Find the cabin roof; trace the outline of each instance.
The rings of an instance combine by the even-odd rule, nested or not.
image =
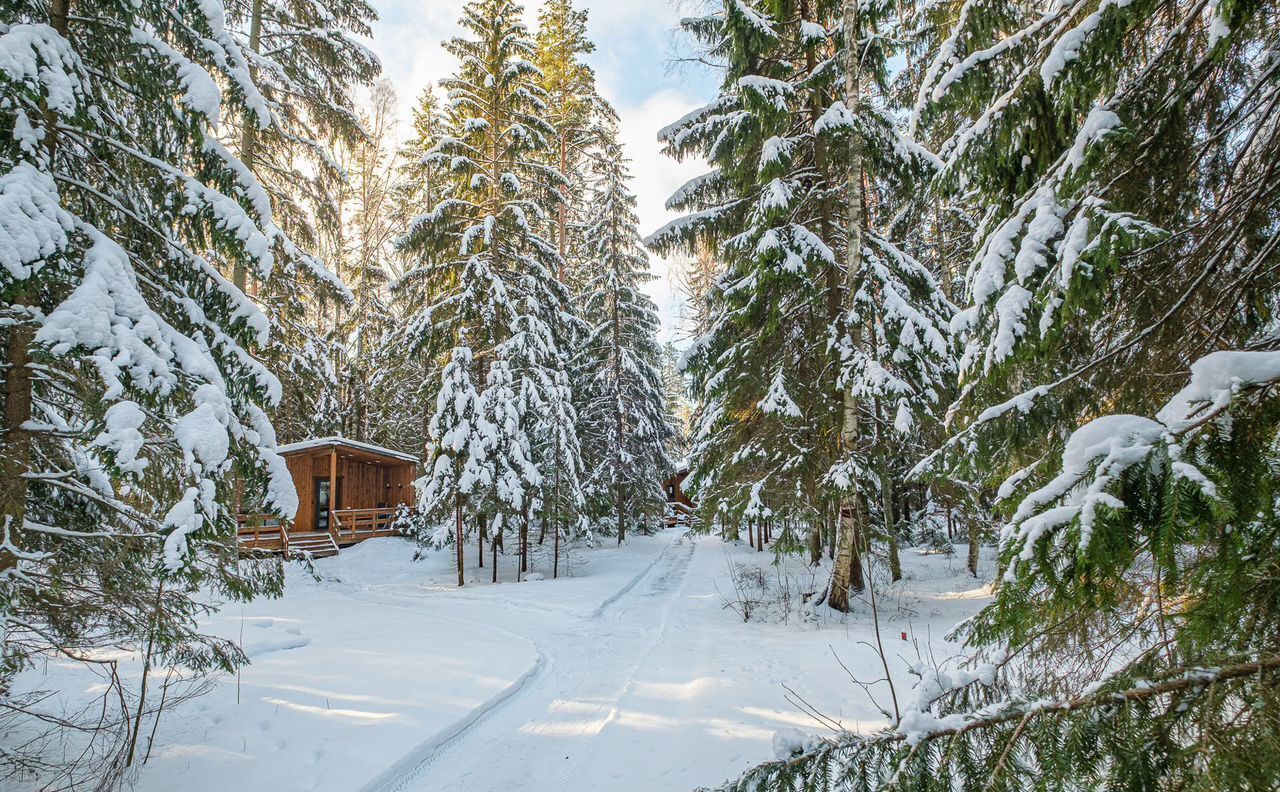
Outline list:
[[[418,457],[406,453],[341,437],[331,436],[332,437],[317,438],[279,446],[276,450],[282,455],[289,455],[313,451],[336,446],[363,452],[369,454],[386,457],[406,462],[417,463]]]

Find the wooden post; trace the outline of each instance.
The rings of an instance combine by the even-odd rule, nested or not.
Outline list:
[[[327,525],[330,533],[334,535],[335,529],[334,512],[337,507],[337,464],[338,460],[337,445],[331,446],[329,472],[329,491],[328,504],[329,512],[327,520]]]

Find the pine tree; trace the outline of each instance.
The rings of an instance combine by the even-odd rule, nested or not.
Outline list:
[[[733,1],[721,13],[685,22],[727,64],[722,93],[715,101],[662,131],[672,155],[703,154],[717,169],[685,185],[669,202],[675,208],[698,210],[655,234],[650,243],[667,250],[682,244],[691,255],[710,247],[729,265],[711,293],[711,330],[695,342],[688,358],[696,395],[704,402],[695,428],[693,484],[706,508],[723,515],[722,500],[745,519],[764,519],[803,503],[802,518],[816,530],[837,499],[843,516],[839,557],[827,602],[840,611],[848,608],[848,591],[861,589],[860,551],[869,538],[874,497],[892,503],[890,466],[875,438],[911,433],[917,421],[930,415],[946,373],[946,325],[951,308],[931,272],[894,242],[893,213],[905,211],[912,184],[931,171],[933,157],[898,132],[884,104],[887,53],[877,27],[889,12],[878,4],[846,17],[840,3],[778,2],[759,8]],[[845,67],[850,58],[840,43],[843,29],[857,30],[860,47],[852,79]],[[889,533],[892,511],[880,508],[881,534]]]
[[[339,152],[347,182],[341,194],[343,233],[335,239],[339,244],[326,256],[353,294],[350,306],[335,305],[335,327],[341,358],[339,401],[340,433],[357,441],[380,442],[380,419],[386,415],[380,400],[388,391],[379,387],[382,370],[394,367],[396,352],[385,349],[384,338],[393,330],[394,318],[388,291],[390,283],[389,263],[398,229],[393,210],[397,164],[390,137],[394,129],[395,93],[388,81],[375,84],[368,109],[359,114],[365,134],[352,148]],[[399,384],[388,383],[393,390]]]
[[[352,311],[352,295],[337,273],[340,264],[331,242],[341,235],[345,219],[342,195],[350,193],[341,153],[366,146],[366,131],[355,105],[354,90],[371,82],[381,68],[376,56],[357,39],[369,36],[375,13],[367,0],[284,0],[229,0],[225,3],[228,27],[246,54],[249,71],[277,121],[264,129],[249,115],[230,118],[235,152],[263,186],[272,201],[277,224],[295,240],[303,252],[282,262],[268,281],[250,283],[249,273],[242,267],[230,272],[233,282],[256,297],[276,328],[265,359],[282,377],[284,388],[281,435],[291,440],[343,432],[344,398],[341,382],[346,358],[333,321]]]
[[[280,561],[238,562],[236,519],[240,504],[290,517],[297,499],[266,411],[280,398],[280,382],[252,355],[267,339],[269,319],[221,272],[244,266],[263,279],[298,251],[274,223],[269,195],[214,134],[220,120],[247,113],[261,129],[272,129],[279,119],[251,78],[250,60],[228,27],[220,5],[186,0],[101,2],[9,0],[0,4],[0,162],[0,289],[3,293],[4,424],[0,442],[0,616],[3,620],[0,670],[6,717],[21,717],[29,701],[9,697],[8,678],[48,653],[92,663],[95,649],[146,649],[148,661],[201,673],[238,667],[246,658],[233,643],[197,632],[197,586],[237,599],[280,590]],[[88,771],[97,788],[112,788],[134,756],[129,737],[139,730],[119,706],[141,713],[155,706],[116,683],[103,696],[103,727],[79,760],[69,759],[48,782],[75,786]],[[20,772],[28,746],[10,746],[1,761]]]
[[[918,668],[917,693],[901,721],[878,735],[840,735],[813,750],[761,768],[728,787],[738,789],[1019,789],[1023,788],[1260,789],[1275,786],[1280,645],[1276,638],[1277,524],[1274,502],[1280,361],[1274,330],[1276,235],[1280,214],[1280,86],[1272,45],[1280,11],[1275,5],[1125,4],[1100,1],[1038,7],[972,1],[950,18],[918,92],[917,123],[944,157],[940,187],[987,208],[968,278],[969,307],[960,318],[967,383],[958,403],[956,437],[930,463],[958,461],[995,483],[1007,506],[995,602],[958,630],[973,655],[968,668]]]
[[[645,518],[652,525],[662,516],[665,499],[660,485],[673,466],[666,452],[674,432],[660,369],[660,352],[656,339],[659,326],[657,307],[640,288],[652,278],[637,229],[636,198],[629,192],[627,163],[620,145],[610,141],[593,160],[594,183],[590,200],[591,211],[583,226],[584,258],[594,271],[581,298],[581,312],[588,328],[579,366],[585,405],[579,416],[584,462],[600,486],[598,492],[612,502],[618,543],[625,541],[627,518]]]
[[[228,121],[239,121],[235,148],[242,162],[254,173],[277,207],[278,223],[308,251],[314,251],[325,228],[341,222],[340,211],[329,202],[331,184],[342,179],[341,167],[332,154],[334,145],[357,146],[365,133],[355,107],[354,90],[373,81],[381,68],[377,58],[357,37],[369,37],[376,14],[367,0],[282,0],[227,0],[224,4],[229,29],[239,43],[261,97],[277,121],[264,128],[250,113]],[[317,259],[300,257],[302,268],[291,274],[312,286],[334,285],[332,271]],[[232,279],[242,291],[247,290],[247,272],[237,268]]]
[[[406,354],[402,333],[392,332],[386,336],[384,346],[379,352],[385,385],[390,391],[381,401],[389,407],[383,417],[389,424],[387,441],[391,447],[420,450],[423,469],[429,469],[432,453],[429,424],[435,409],[432,383],[439,377],[438,362],[427,354]],[[412,115],[412,134],[398,152],[392,199],[392,223],[398,230],[408,228],[416,217],[430,211],[446,196],[450,183],[447,164],[430,156],[447,132],[448,122],[432,89],[428,87],[421,95]],[[389,259],[391,311],[400,323],[434,300],[428,271],[414,266],[414,257],[398,238],[393,244],[395,250]]]
[[[680,353],[673,342],[668,341],[662,344],[660,350],[660,367],[667,413],[675,419],[674,431],[668,444],[667,453],[672,460],[683,460],[688,454],[688,445],[689,423],[692,411],[688,400],[685,378],[680,368]]]
[[[544,519],[554,527],[556,539],[581,508],[576,422],[567,368],[573,329],[566,291],[557,278],[563,259],[538,232],[558,198],[559,175],[537,159],[548,151],[552,130],[543,117],[545,101],[531,57],[535,49],[519,20],[522,8],[509,0],[478,0],[465,6],[461,25],[473,38],[453,38],[445,47],[463,63],[457,75],[441,83],[449,91],[448,130],[428,159],[447,166],[450,182],[439,205],[414,220],[404,244],[423,259],[420,268],[410,275],[434,300],[408,321],[404,337],[413,350],[448,356],[453,367],[466,367],[465,380],[474,383],[474,421],[454,422],[443,411],[451,406],[440,401],[430,427],[437,447],[430,473],[420,485],[427,513],[453,514],[461,527],[464,511],[485,521],[480,527],[493,537],[526,513],[535,500],[545,505]],[[476,449],[464,460],[456,448]]]
[[[572,0],[549,0],[539,13],[539,26],[535,41],[535,61],[540,73],[538,82],[547,97],[546,119],[553,131],[548,162],[557,171],[562,182],[560,189],[562,199],[557,206],[549,230],[549,238],[557,247],[561,257],[569,264],[577,241],[574,237],[575,227],[581,227],[575,217],[584,196],[584,161],[588,148],[602,143],[607,133],[604,126],[616,120],[616,112],[597,94],[594,71],[582,61],[582,56],[595,51],[595,45],[586,35],[587,11],[574,9]],[[563,281],[573,277],[573,268],[567,266],[561,274]]]

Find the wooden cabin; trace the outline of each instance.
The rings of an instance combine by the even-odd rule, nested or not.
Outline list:
[[[413,506],[418,459],[412,455],[339,437],[327,437],[280,446],[278,450],[290,471],[299,499],[298,509],[292,524],[262,515],[240,515],[240,540],[242,548],[288,552],[305,551],[318,556],[337,554],[338,549],[377,536],[392,535],[399,506]]]
[[[695,505],[684,491],[683,484],[689,473],[688,465],[681,465],[674,474],[663,482],[663,488],[669,508],[667,523],[669,527],[679,524],[691,524]]]

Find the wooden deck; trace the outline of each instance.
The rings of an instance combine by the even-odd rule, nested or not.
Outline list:
[[[692,506],[678,501],[668,503],[670,510],[666,518],[666,523],[668,527],[684,526],[693,527],[697,521],[697,516]]]
[[[240,515],[238,531],[239,546],[242,552],[275,552],[287,554],[306,551],[314,555],[332,555],[332,552],[322,552],[328,547],[335,548],[349,546],[370,538],[396,535],[395,522],[397,514],[396,509],[379,508],[331,510],[328,532],[307,532],[291,531],[277,518],[264,515]],[[331,542],[321,541],[327,536]]]

